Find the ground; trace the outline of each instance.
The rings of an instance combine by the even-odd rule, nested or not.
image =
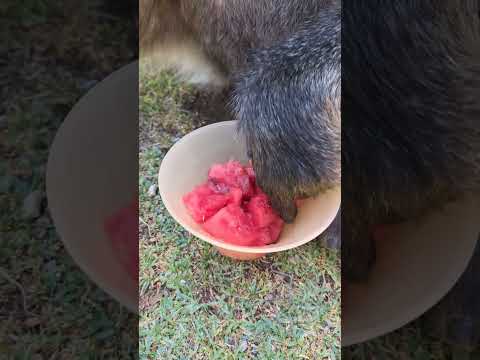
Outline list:
[[[143,64],[140,79],[140,257],[141,264],[140,283],[141,308],[140,333],[140,353],[142,359],[168,358],[203,359],[340,359],[340,262],[338,253],[324,249],[314,241],[297,249],[268,257],[258,262],[240,263],[221,257],[207,244],[191,236],[173,220],[163,206],[159,195],[148,194],[156,184],[159,166],[163,157],[174,142],[193,129],[215,120],[228,120],[228,113],[221,112],[226,102],[222,94],[215,100],[217,94],[198,90],[179,81],[169,72],[156,73]],[[343,349],[342,357],[346,359],[401,359],[438,360],[451,358],[450,350],[443,344],[423,336],[420,323],[416,321],[390,334],[362,344]]]
[[[101,13],[93,3],[53,0],[32,0],[21,2],[14,0],[4,0],[0,6],[2,17],[0,63],[3,70],[0,77],[0,151],[3,160],[0,164],[0,332],[0,359],[133,359],[137,348],[137,317],[129,313],[88,279],[79,269],[67,252],[55,231],[45,198],[45,172],[49,149],[58,128],[71,108],[86,91],[114,70],[130,61],[132,54],[125,46],[125,26],[110,16]],[[30,217],[26,218],[22,206],[29,196],[37,197],[28,210]]]
[[[140,137],[141,141],[140,164],[140,258],[141,264],[140,283],[141,309],[140,332],[140,353],[142,359],[241,359],[255,357],[261,359],[340,359],[340,264],[338,252],[324,249],[316,242],[254,262],[237,262],[221,256],[208,244],[188,234],[166,211],[159,195],[152,196],[147,193],[150,187],[156,184],[158,171],[162,158],[174,142],[187,133],[210,120],[203,110],[209,108],[208,96],[199,96],[196,90],[178,81],[168,72],[155,74],[142,67],[140,89]],[[216,120],[227,120],[223,115],[217,115]]]

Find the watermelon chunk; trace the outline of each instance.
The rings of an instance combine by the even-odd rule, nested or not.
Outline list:
[[[247,206],[248,211],[251,213],[254,222],[256,226],[261,227],[267,227],[276,219],[277,215],[272,208],[269,203],[268,197],[264,194],[259,194],[252,197]]]
[[[210,190],[217,194],[221,194],[228,195],[229,199],[228,203],[232,203],[240,205],[242,201],[243,195],[243,191],[238,187],[236,187],[230,186],[224,183],[217,183],[211,180],[210,179],[207,183]]]
[[[271,242],[267,244],[273,243],[277,241],[283,229],[284,223],[284,222],[278,215],[268,227],[270,232]]]
[[[271,244],[277,241],[285,223],[271,206],[268,196],[256,185],[254,169],[251,164],[245,167],[237,161],[230,161],[224,164],[213,164],[208,173],[208,181],[198,186],[183,197],[184,204],[195,221],[202,225],[203,229],[216,238],[234,244],[244,246],[259,246]]]
[[[231,187],[236,187],[241,189],[244,196],[249,197],[254,194],[254,190],[247,172],[240,162],[232,160],[224,164],[214,164],[210,169],[208,173],[208,179],[216,184],[221,183],[227,185]]]
[[[230,192],[230,186],[224,183],[218,182],[212,180],[208,180],[207,183],[210,190],[215,193],[220,194],[226,194]]]
[[[240,206],[233,204],[229,204],[214,215],[203,224],[203,228],[210,234],[215,237],[236,245],[247,246],[253,246],[258,244],[257,237],[258,237],[250,217],[248,216]]]
[[[241,189],[239,188],[234,187],[230,189],[229,196],[230,197],[229,202],[237,205],[240,206],[242,202],[243,197],[243,193]]]
[[[275,242],[276,239],[272,239],[272,235],[270,230],[268,227],[262,228],[258,228],[257,226],[257,243],[261,245],[262,246],[264,246]]]
[[[202,223],[215,214],[229,202],[230,198],[229,194],[217,194],[212,191],[208,185],[200,185],[183,197],[183,201],[189,212],[193,218],[197,223]]]

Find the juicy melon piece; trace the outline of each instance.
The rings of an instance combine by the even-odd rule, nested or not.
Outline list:
[[[253,246],[258,245],[258,236],[252,223],[251,219],[240,206],[234,204],[230,204],[220,210],[203,224],[203,228],[211,235],[215,237],[223,240],[232,244],[244,246]]]
[[[248,212],[252,215],[252,219],[255,225],[262,228],[268,226],[276,219],[277,215],[272,208],[269,203],[269,199],[266,195],[262,193],[251,198],[247,206]]]
[[[284,221],[278,215],[268,227],[270,232],[271,241],[269,244],[277,241],[283,229],[284,223]]]
[[[241,163],[237,161],[231,160],[224,164],[213,164],[208,173],[208,179],[216,184],[224,184],[230,187],[236,187],[241,189],[244,196],[249,197],[254,194],[254,189],[250,181],[249,175]]]
[[[226,194],[230,192],[230,186],[224,183],[218,183],[212,180],[208,180],[207,183],[208,186],[211,191],[218,194]]]
[[[214,193],[208,185],[204,184],[197,187],[183,197],[183,201],[190,214],[197,223],[202,223],[204,222],[216,213],[229,202],[230,198],[229,194],[220,194]]]
[[[243,196],[243,192],[240,188],[236,187],[232,187],[227,185],[223,183],[216,183],[210,180],[207,183],[210,190],[217,194],[229,195],[229,199],[228,203],[233,203],[239,205],[241,204]]]
[[[242,246],[261,246],[270,244],[277,241],[285,223],[271,206],[268,196],[256,185],[254,169],[251,164],[244,167],[237,161],[230,161],[224,164],[213,164],[208,173],[208,181],[197,187],[183,197],[183,201],[194,220],[198,223],[211,235],[226,242]]]
[[[242,202],[243,197],[243,193],[241,189],[239,188],[235,188],[235,187],[230,189],[229,196],[230,196],[229,203],[232,203],[237,205],[240,206]]]
[[[264,228],[257,228],[257,242],[262,246],[270,244],[276,241],[272,239],[271,230],[267,227]]]

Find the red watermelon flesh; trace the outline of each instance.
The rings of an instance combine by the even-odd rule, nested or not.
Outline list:
[[[261,227],[267,227],[276,219],[277,215],[272,208],[269,203],[267,195],[263,194],[259,194],[251,198],[247,206],[248,211],[252,214],[252,219],[256,226]]]
[[[255,175],[252,165],[244,166],[237,161],[230,161],[223,164],[213,164],[208,173],[208,181],[184,196],[183,200],[190,214],[197,223],[201,224],[205,231],[217,238],[236,245],[247,246],[259,246],[271,244],[277,241],[283,228],[284,222],[272,208],[268,197],[255,183]]]
[[[229,202],[230,198],[228,194],[219,194],[212,191],[209,186],[204,184],[197,187],[191,192],[187,194],[183,197],[183,201],[189,212],[193,218],[197,223],[202,223],[215,214]]]
[[[212,180],[208,180],[207,182],[209,189],[215,193],[222,194],[226,194],[230,192],[230,186],[224,183],[219,183]]]
[[[270,244],[274,243],[277,239],[278,238],[273,239],[272,237],[272,233],[270,232],[270,228],[266,227],[265,228],[261,228],[257,227],[256,240],[259,246],[261,246]]]
[[[231,188],[229,193],[230,197],[229,203],[231,203],[241,206],[242,201],[243,197],[243,193],[241,189],[239,188]]]
[[[213,182],[217,184],[222,183],[230,187],[234,187],[239,188],[242,190],[244,196],[249,197],[254,194],[254,190],[247,172],[240,162],[232,160],[224,164],[214,164],[210,169],[208,173],[208,179]]]
[[[230,186],[224,183],[217,183],[211,180],[208,180],[207,185],[208,183],[208,186],[214,193],[228,195],[229,197],[228,203],[234,203],[240,205],[243,198],[243,191],[238,187],[236,187]]]
[[[273,240],[270,242],[275,242],[279,237],[282,231],[284,225],[284,221],[279,217],[276,217],[273,222],[269,225],[270,237]]]
[[[230,204],[218,211],[218,212],[203,224],[204,229],[210,234],[215,237],[236,245],[247,246],[253,246],[257,245],[257,233],[249,215],[239,206],[234,204]]]

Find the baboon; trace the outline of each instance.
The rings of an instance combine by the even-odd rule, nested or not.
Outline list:
[[[154,53],[181,60],[171,53],[195,54],[211,64],[218,82],[231,87],[230,103],[235,119],[239,121],[239,130],[245,137],[249,154],[256,172],[259,185],[270,197],[273,205],[287,222],[293,221],[296,215],[295,199],[314,195],[341,184],[341,128],[340,124],[341,44],[341,2],[336,0],[252,1],[235,0],[171,1],[157,1],[145,0],[140,2],[140,50],[142,56]],[[340,246],[340,215],[324,236],[329,246]]]
[[[344,280],[365,281],[376,255],[371,232],[376,226],[417,218],[442,205],[478,190],[480,186],[480,134],[479,33],[478,0],[404,1],[397,2],[344,0],[342,4],[336,0],[254,1],[235,0],[171,1],[142,0],[140,4],[140,52],[167,53],[186,46],[196,46],[196,51],[212,64],[216,74],[232,87],[231,103],[234,116],[239,122],[239,129],[244,136],[260,185],[272,199],[272,204],[286,221],[293,221],[296,211],[293,200],[298,197],[310,196],[342,183],[342,211],[326,234],[333,244],[340,245],[341,222],[344,226],[342,241],[342,273]]]

